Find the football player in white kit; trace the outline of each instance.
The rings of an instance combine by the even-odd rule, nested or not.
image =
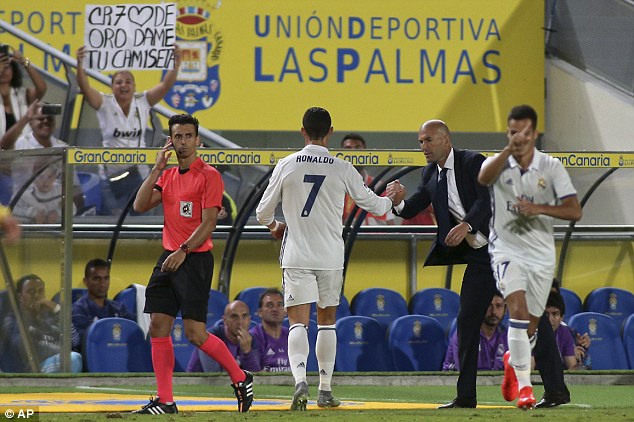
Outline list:
[[[296,385],[291,410],[305,410],[308,399],[308,386],[306,380],[306,365],[309,348],[307,329],[309,322],[310,304],[316,301],[318,330],[315,354],[318,361],[320,377],[319,392],[317,403],[319,407],[337,407],[341,403],[333,396],[330,384],[334,367],[337,341],[335,328],[336,310],[339,303],[343,280],[344,254],[344,242],[342,236],[342,219],[344,200],[346,192],[362,208],[375,215],[382,216],[392,208],[392,198],[378,196],[364,184],[362,177],[350,163],[330,155],[327,146],[333,130],[329,113],[324,108],[312,107],[305,112],[301,132],[305,141],[305,148],[278,161],[256,211],[257,221],[267,226],[275,237],[283,238],[280,256],[283,278],[284,303],[287,310],[290,325],[288,343],[289,361]],[[281,201],[285,222],[275,221],[275,209]]]
[[[504,294],[510,316],[508,335],[509,352],[505,354],[505,369],[502,391],[504,398],[510,402],[518,398],[517,407],[523,409],[533,408],[536,403],[530,382],[531,352],[537,337],[536,327],[545,307],[555,270],[555,247],[553,233],[553,218],[575,221],[581,220],[582,213],[576,191],[566,170],[559,160],[539,151],[535,147],[537,136],[537,114],[531,106],[521,105],[513,108],[508,117],[507,137],[510,142],[503,150],[483,162],[478,179],[480,183],[489,186],[493,213],[489,238],[489,251],[499,290]]]

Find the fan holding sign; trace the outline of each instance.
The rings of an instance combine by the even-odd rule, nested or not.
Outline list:
[[[89,43],[77,50],[77,78],[80,90],[88,104],[96,110],[102,135],[102,143],[105,148],[136,148],[145,147],[145,133],[151,108],[163,98],[176,82],[181,60],[180,48],[174,43],[175,37],[169,34],[169,20],[176,22],[172,4],[153,5],[149,8],[139,5],[129,9],[115,10],[118,6],[87,6],[87,22],[86,37]],[[136,92],[135,78],[129,69],[119,69],[113,74],[111,82],[112,93],[108,94],[100,92],[91,86],[84,67],[89,67],[94,47],[95,33],[98,23],[102,25],[102,34],[116,34],[117,28],[133,26],[143,33],[143,26],[153,26],[159,21],[167,24],[168,28],[161,37],[142,37],[144,44],[133,48],[137,50],[154,51],[161,51],[162,56],[170,57],[162,68],[171,68],[157,85],[141,93]],[[100,170],[105,207],[104,214],[119,214],[148,173],[147,166],[121,165],[104,165]],[[116,35],[105,43],[112,47],[123,42]],[[159,41],[161,48],[153,45],[154,41]],[[136,31],[132,30],[127,33],[132,34]],[[88,39],[91,33],[93,40]]]

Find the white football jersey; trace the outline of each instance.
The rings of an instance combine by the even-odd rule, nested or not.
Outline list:
[[[103,147],[108,149],[117,148],[141,148],[146,146],[144,135],[147,127],[151,107],[148,101],[146,92],[134,94],[129,113],[126,117],[113,94],[103,94],[103,99],[102,106],[96,111],[102,135]]]
[[[489,238],[489,250],[494,262],[502,258],[512,257],[531,266],[554,267],[556,258],[553,231],[553,217],[542,215],[528,217],[516,212],[513,206],[522,198],[534,203],[553,205],[559,200],[577,193],[566,170],[559,160],[535,149],[533,160],[528,170],[522,174],[520,166],[514,158],[510,156],[504,169],[490,187],[492,212],[491,227]]]
[[[389,198],[378,196],[363,183],[362,177],[350,163],[330,155],[326,147],[315,145],[307,145],[301,150],[279,161],[273,172],[266,190],[256,210],[257,219],[261,224],[268,225],[273,222],[277,204],[281,202],[287,229],[281,246],[280,259],[282,268],[297,268],[315,270],[336,270],[344,268],[344,242],[342,236],[342,217],[346,192],[360,207],[377,216],[383,215],[391,209],[392,203]]]

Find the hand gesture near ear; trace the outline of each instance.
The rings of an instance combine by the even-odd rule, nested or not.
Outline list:
[[[172,140],[168,137],[166,143],[162,149],[157,154],[156,163],[154,167],[155,169],[160,171],[164,170],[167,165],[168,161],[172,154],[173,144]]]

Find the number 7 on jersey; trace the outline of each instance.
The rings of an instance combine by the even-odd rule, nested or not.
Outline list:
[[[303,209],[302,210],[301,217],[308,217],[310,213],[315,201],[319,191],[324,181],[326,176],[322,175],[313,175],[305,174],[303,181],[306,183],[312,183],[313,186],[309,194]]]

